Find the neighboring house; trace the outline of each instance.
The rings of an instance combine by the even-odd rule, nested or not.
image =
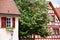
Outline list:
[[[47,26],[52,33],[52,35],[47,37],[48,38],[60,38],[60,23],[57,17],[51,7],[48,13],[50,14],[48,14],[51,18],[51,22],[48,23]],[[38,38],[41,38],[40,35],[36,35],[32,37]],[[55,8],[59,13],[60,11],[59,12],[60,8]]]
[[[49,25],[47,25],[50,30],[51,31],[53,35],[48,37],[51,38],[60,38],[60,23],[57,17],[51,7],[49,11],[49,15],[51,18],[51,22],[47,24]],[[55,8],[59,13],[60,11],[59,12],[60,8],[56,8],[58,7]]]
[[[48,15],[49,15],[49,17],[51,17],[51,22],[48,23],[47,26],[52,33],[52,35],[47,37],[47,38],[60,38],[60,21],[59,21],[60,19],[57,19],[60,18],[60,7],[56,7],[56,8],[54,8],[50,5],[50,9],[48,13],[49,13]],[[34,36],[35,38],[42,38],[39,35],[36,35]],[[51,7],[52,7],[52,8]],[[52,9],[53,8],[53,9]],[[60,39],[59,40],[60,40]]]
[[[0,0],[0,40],[18,40],[18,17],[20,14],[19,10],[17,9],[16,5],[13,0]],[[9,28],[8,28],[9,27]],[[8,30],[9,29],[9,30]]]

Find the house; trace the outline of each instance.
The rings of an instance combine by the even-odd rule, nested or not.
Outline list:
[[[16,6],[15,2],[13,1],[15,0],[0,0],[0,40],[18,40],[18,17],[20,14],[20,13],[17,7]]]
[[[56,9],[53,5],[52,2],[49,1],[49,4],[52,9],[54,12],[54,13],[57,17],[60,22],[60,8]]]
[[[51,18],[51,22],[47,24],[49,25],[47,25],[50,30],[51,31],[53,35],[48,37],[49,38],[60,38],[60,22],[53,9],[51,8],[49,11],[49,15]],[[58,13],[60,12],[60,8],[56,7],[55,9],[59,12]]]

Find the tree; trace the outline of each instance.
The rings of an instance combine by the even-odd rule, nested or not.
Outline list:
[[[48,29],[47,27],[47,23],[49,23],[50,19],[49,21],[48,12],[48,3],[44,0],[33,0],[35,1],[29,0],[16,0],[16,3],[21,13],[20,17],[19,18],[19,24],[20,22],[19,27],[20,31],[19,29],[19,35],[24,38],[27,37],[31,36],[33,34],[40,35],[42,37],[46,37],[50,35],[51,34]]]

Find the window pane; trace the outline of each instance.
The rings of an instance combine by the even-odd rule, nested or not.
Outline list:
[[[54,34],[59,34],[59,29],[54,29]]]
[[[52,16],[52,22],[56,21],[55,20],[55,16],[53,14]]]
[[[7,18],[6,26],[9,27],[11,27],[11,18]]]

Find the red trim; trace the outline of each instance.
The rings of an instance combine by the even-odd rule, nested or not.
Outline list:
[[[59,27],[60,29],[60,24]]]
[[[12,24],[13,26],[11,27],[15,28],[15,17],[13,17],[12,20]]]
[[[1,17],[2,25],[1,26],[2,28],[6,28],[6,17]]]

